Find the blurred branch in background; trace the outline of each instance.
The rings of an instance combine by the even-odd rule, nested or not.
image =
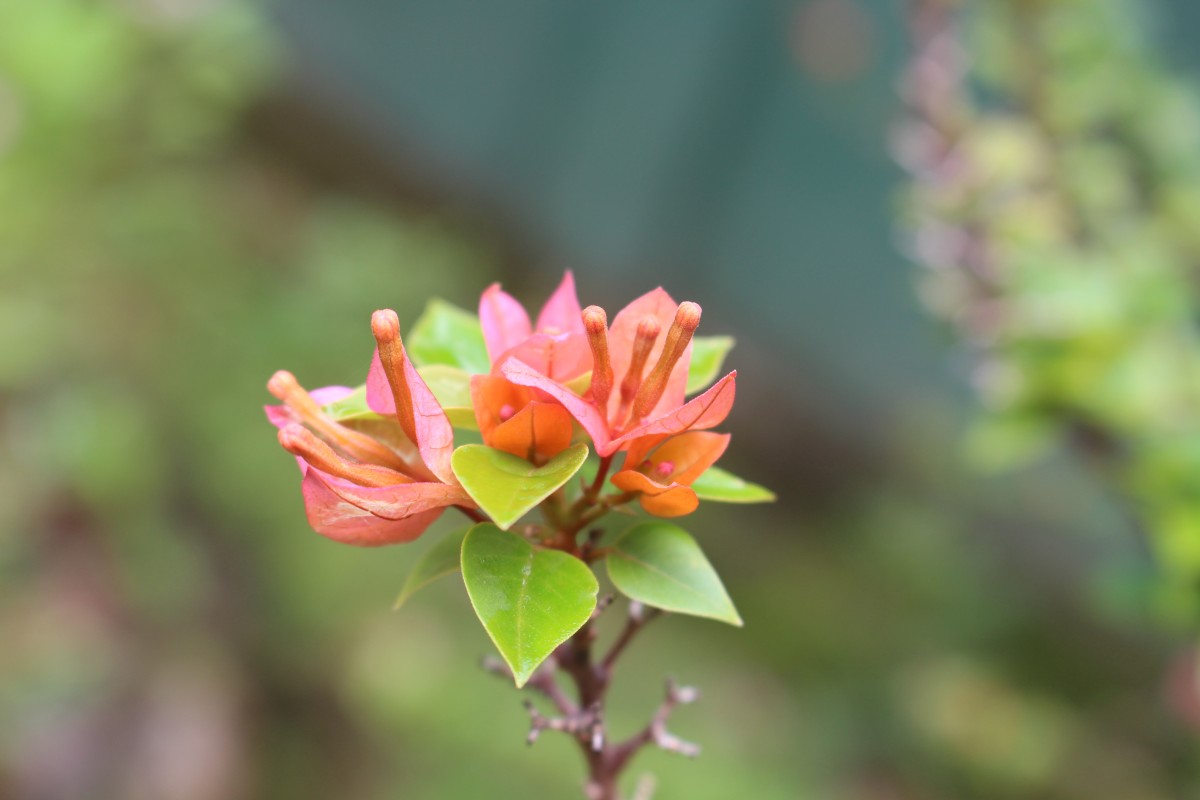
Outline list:
[[[1136,534],[1149,536],[1157,574],[1148,600],[1163,619],[1193,632],[1200,621],[1200,302],[1196,287],[1200,266],[1200,108],[1194,88],[1168,75],[1148,50],[1137,4],[1115,0],[991,0],[966,6],[944,0],[919,0],[911,4],[911,26],[916,49],[902,89],[913,115],[895,138],[895,155],[915,177],[905,204],[911,253],[927,268],[921,294],[931,311],[955,325],[975,362],[972,381],[988,411],[970,435],[973,454],[988,466],[1018,466],[1040,457],[1057,441],[1066,442],[1127,504],[1127,517]]]

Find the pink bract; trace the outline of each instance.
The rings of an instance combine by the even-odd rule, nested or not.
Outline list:
[[[509,358],[516,358],[555,380],[565,382],[584,374],[591,368],[591,358],[581,318],[581,310],[572,273],[567,271],[558,287],[540,311],[535,328],[531,323],[528,313],[518,301],[503,291],[499,284],[493,284],[482,295],[479,308],[480,323],[490,360],[497,366]]]
[[[457,486],[458,482],[451,469],[450,460],[454,447],[453,429],[444,411],[433,394],[412,364],[407,356],[404,360],[404,369],[413,404],[415,425],[418,439],[416,444],[422,460],[430,472],[438,481]],[[380,359],[378,348],[375,349],[366,381],[367,402],[372,411],[385,416],[394,416],[396,412],[395,401]]]

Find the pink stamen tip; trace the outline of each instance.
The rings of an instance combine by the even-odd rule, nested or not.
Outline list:
[[[295,455],[302,455],[307,449],[313,437],[301,424],[291,423],[278,430],[278,439],[283,448]]]
[[[298,386],[298,382],[293,374],[285,370],[279,370],[270,378],[267,384],[268,391],[279,400],[284,401],[287,397],[293,393]]]
[[[591,336],[595,336],[605,334],[607,329],[607,316],[605,311],[599,306],[592,305],[585,308],[582,312],[582,319],[586,332]]]
[[[645,316],[639,323],[636,332],[637,339],[647,340],[646,339],[652,340],[656,339],[661,330],[661,326],[658,320],[652,316]]]
[[[700,322],[702,311],[701,307],[696,303],[689,301],[685,301],[678,306],[675,318],[675,323],[686,330],[695,331],[698,327]]]
[[[662,478],[665,478],[671,475],[675,470],[675,464],[671,461],[661,461],[653,468],[656,475]]]
[[[499,416],[502,422],[506,422],[514,416],[517,410],[510,404],[504,404],[499,411]]]
[[[373,335],[380,344],[395,341],[400,336],[400,328],[398,316],[394,310],[388,309],[374,311],[371,318],[371,326]]]

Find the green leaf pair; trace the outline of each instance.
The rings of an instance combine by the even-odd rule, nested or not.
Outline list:
[[[524,685],[548,656],[586,623],[594,611],[599,586],[589,565],[567,552],[536,546],[524,538],[487,522],[439,541],[416,563],[395,605],[399,607],[419,589],[459,567],[474,610],[511,671],[518,687]],[[609,576],[616,588],[632,599],[663,610],[710,618],[740,626],[742,621],[716,573],[693,538],[683,529],[665,522],[646,522],[629,529],[615,542],[606,558]]]

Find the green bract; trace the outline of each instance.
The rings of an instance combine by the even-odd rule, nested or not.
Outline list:
[[[501,529],[506,530],[524,515],[569,480],[581,467],[588,455],[588,445],[580,443],[571,446],[543,466],[539,467],[514,455],[479,444],[464,445],[454,452],[451,463],[455,474],[468,494]]]
[[[776,499],[774,493],[764,487],[747,481],[729,472],[714,466],[702,473],[691,485],[697,496],[703,500],[732,503],[748,503],[771,502]]]
[[[715,380],[723,364],[725,357],[735,344],[735,339],[727,336],[699,336],[692,339],[693,348],[688,373],[686,393],[691,395],[705,388]]]
[[[607,559],[609,576],[616,587],[630,598],[664,610],[710,618],[741,627],[743,623],[717,574],[691,535],[674,524],[654,521],[641,523],[627,530],[613,545]]]
[[[406,348],[416,365],[423,366],[438,364],[456,367],[472,374],[487,374],[491,367],[478,317],[440,299],[433,299],[427,305],[425,310],[415,323],[406,340]]]
[[[422,554],[412,568],[392,609],[399,609],[414,594],[437,579],[459,569],[461,545],[468,529],[464,529],[444,536]]]
[[[465,584],[474,610],[511,671],[518,687],[523,686],[540,664],[587,621],[595,608],[598,584],[591,570],[584,562],[562,551],[536,548],[521,537],[486,523],[473,526],[464,539],[461,554],[461,567]]]

